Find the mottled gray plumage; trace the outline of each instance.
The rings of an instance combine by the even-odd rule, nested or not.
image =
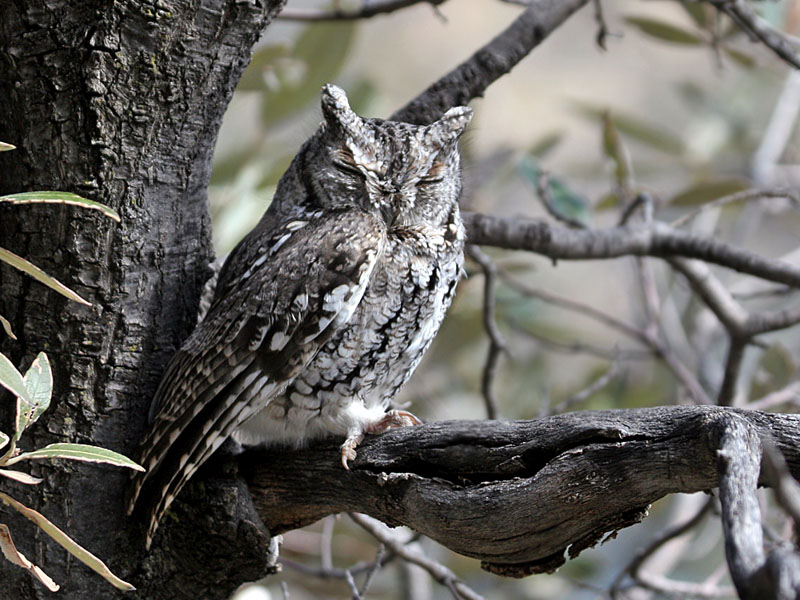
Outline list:
[[[469,107],[454,108],[430,126],[360,118],[350,108],[343,90],[328,84],[322,91],[323,124],[301,149],[280,182],[273,201],[259,223],[231,253],[221,271],[209,312],[172,360],[152,403],[150,431],[143,442],[140,460],[148,471],[133,483],[129,511],[141,504],[146,515],[148,547],[161,515],[195,471],[231,435],[244,444],[276,443],[300,445],[309,439],[334,434],[345,437],[341,456],[345,468],[363,434],[417,421],[412,414],[389,410],[392,399],[414,371],[437,331],[449,305],[462,268],[464,236],[457,203],[461,185],[457,141],[472,116]]]

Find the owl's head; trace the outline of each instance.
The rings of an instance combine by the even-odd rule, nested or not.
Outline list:
[[[461,189],[460,168],[457,141],[472,118],[472,110],[467,107],[450,108],[437,122],[422,126],[399,122],[360,117],[351,109],[345,91],[329,83],[322,89],[321,102],[324,119],[321,133],[324,143],[317,145],[315,168],[319,168],[314,178],[316,191],[323,196],[322,201],[333,207],[358,206],[383,218],[389,227],[404,226],[426,223],[435,225],[444,222],[457,200]]]

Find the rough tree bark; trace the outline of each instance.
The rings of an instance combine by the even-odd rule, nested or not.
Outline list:
[[[45,189],[68,190],[113,206],[122,216],[121,226],[74,208],[46,206],[0,207],[0,245],[27,258],[68,284],[93,303],[90,309],[68,301],[4,266],[0,267],[0,313],[13,321],[19,341],[2,338],[2,351],[25,367],[39,350],[47,351],[55,367],[56,388],[53,403],[41,425],[23,439],[25,449],[56,441],[90,442],[132,455],[145,425],[148,404],[167,359],[191,329],[212,254],[206,196],[211,159],[221,118],[257,38],[284,1],[164,0],[157,2],[88,0],[10,0],[0,3],[0,140],[15,144],[19,149],[0,155],[0,193]],[[18,498],[44,513],[139,587],[141,598],[226,597],[238,583],[264,575],[266,535],[259,525],[225,528],[209,543],[195,527],[183,530],[198,539],[170,539],[176,550],[166,545],[142,562],[134,524],[123,516],[122,495],[127,473],[103,467],[36,464],[32,470],[46,481],[34,490],[8,486]],[[23,520],[2,512],[22,550],[63,585],[61,598],[112,598],[115,591]],[[46,592],[21,569],[0,560],[2,597],[35,598]],[[210,567],[201,574],[188,562],[199,555],[204,556]],[[212,558],[230,553],[231,563]],[[235,482],[223,492],[236,494]],[[241,514],[246,516],[248,504],[242,501]]]

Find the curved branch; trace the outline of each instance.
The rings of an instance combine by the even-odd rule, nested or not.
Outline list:
[[[248,482],[257,510],[273,534],[310,523],[328,514],[346,511],[363,512],[393,525],[405,524],[458,552],[481,560],[483,568],[499,574],[517,576],[552,571],[564,562],[567,547],[571,558],[600,541],[606,533],[636,523],[646,516],[649,504],[669,493],[705,491],[717,486],[717,422],[734,412],[760,436],[771,436],[795,475],[800,474],[800,416],[760,413],[706,406],[570,413],[533,421],[451,421],[395,430],[365,440],[349,472],[340,469],[336,442],[321,443],[301,451],[276,450],[248,451],[239,458],[239,467]]]
[[[568,229],[551,225],[545,222],[518,218],[506,218],[477,213],[463,213],[469,243],[512,249],[532,251],[556,259],[605,259],[631,255],[663,257],[680,256],[694,258],[721,265],[750,275],[800,288],[800,268],[782,261],[766,259],[750,251],[734,247],[712,239],[695,236],[659,222],[648,224],[629,224],[605,229],[587,230]]]
[[[590,0],[530,0],[528,8],[506,29],[475,53],[466,61],[438,80],[405,106],[394,113],[390,119],[419,124],[432,122],[451,107],[465,104],[477,97],[481,97],[490,84],[508,72],[572,14]]]

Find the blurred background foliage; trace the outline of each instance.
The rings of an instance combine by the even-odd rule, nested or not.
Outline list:
[[[800,187],[800,128],[796,118],[800,80],[762,46],[752,43],[710,6],[691,2],[622,0],[603,3],[609,30],[605,52],[596,45],[597,25],[587,6],[472,105],[476,113],[464,144],[464,209],[548,219],[536,190],[546,185],[554,211],[592,227],[612,226],[636,194],[648,193],[660,219],[669,222],[717,198],[754,187]],[[451,0],[435,8],[426,4],[367,20],[318,23],[275,21],[267,30],[228,110],[217,148],[210,197],[217,253],[223,256],[259,220],[292,156],[320,122],[318,96],[321,85],[331,81],[346,89],[354,107],[361,115],[386,117],[498,33],[522,8],[491,0]],[[497,320],[508,346],[494,384],[502,418],[532,418],[561,410],[643,407],[687,401],[672,373],[643,344],[561,304],[520,292],[527,285],[591,306],[638,328],[649,322],[641,281],[650,272],[659,295],[657,333],[714,397],[724,370],[726,333],[682,281],[657,261],[552,262],[530,253],[490,251],[504,275],[497,289]],[[424,419],[486,418],[480,383],[488,343],[482,322],[482,278],[479,267],[467,262],[468,274],[432,350],[401,396]],[[676,496],[657,503],[645,523],[621,532],[616,539],[567,563],[557,574],[512,582],[481,572],[476,561],[455,555],[427,540],[416,542],[488,598],[595,598],[659,529],[684,519],[706,501],[702,496]],[[724,239],[773,257],[789,256],[799,247],[800,215],[784,198],[706,209],[684,226],[695,233]],[[344,568],[375,557],[376,543],[347,518],[331,519],[286,535],[282,555],[287,563]],[[650,571],[689,581],[727,581],[719,523],[712,518],[687,537],[667,544],[647,565]],[[757,400],[796,381],[800,341],[791,330],[764,336],[765,347],[748,351],[741,402]],[[282,598],[282,579],[292,599],[351,597],[345,582],[314,578],[286,566],[282,575],[240,592],[239,599]],[[381,571],[370,589],[369,598],[449,598],[450,594],[417,569],[394,562]],[[764,283],[715,268],[715,272],[748,308],[778,307],[793,297]],[[800,35],[800,1],[757,2],[762,17],[792,35]],[[606,384],[587,394],[579,393],[612,369]],[[799,397],[796,391],[774,409],[792,410]],[[327,8],[323,4],[290,0],[289,8]]]

